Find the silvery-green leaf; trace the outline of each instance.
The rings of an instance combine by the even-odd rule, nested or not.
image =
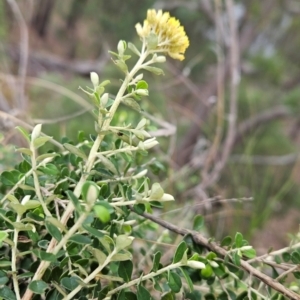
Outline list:
[[[159,183],[154,183],[152,186],[150,194],[150,199],[156,200],[160,200],[163,196],[164,195],[164,191]]]
[[[143,69],[148,70],[150,72],[154,73],[156,75],[164,75],[164,73],[162,69],[156,67],[144,66]]]
[[[128,44],[128,48],[133,52],[139,56],[140,56],[140,52],[138,50],[135,45],[129,42]]]
[[[147,119],[143,118],[142,119],[138,124],[135,129],[138,130],[140,130],[144,128],[147,123]]]
[[[101,159],[102,164],[109,170],[113,173],[116,174],[118,174],[118,171],[113,163],[107,158],[101,154],[100,153],[96,155]]]
[[[70,152],[84,159],[85,161],[87,158],[87,157],[85,153],[83,151],[71,144],[66,143],[62,145]]]
[[[25,154],[29,156],[32,156],[32,151],[28,148],[18,148],[14,151]]]
[[[122,100],[122,103],[131,108],[139,112],[141,111],[140,105],[132,98],[126,98]]]

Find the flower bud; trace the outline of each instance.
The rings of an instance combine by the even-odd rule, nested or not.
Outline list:
[[[209,264],[214,268],[218,268],[219,266],[219,264],[217,262],[213,261],[209,261]]]
[[[118,52],[121,57],[124,53],[126,49],[126,42],[122,40],[120,40],[117,46]]]
[[[94,87],[95,90],[98,86],[99,84],[99,77],[97,73],[95,72],[91,72],[90,74],[90,78],[92,83]]]
[[[164,63],[166,61],[166,57],[164,56],[159,56],[155,58],[155,62],[160,63]]]
[[[102,108],[103,107],[105,107],[107,103],[109,98],[109,94],[108,93],[104,93],[106,94],[103,94],[100,100]]]
[[[194,269],[205,269],[205,264],[201,262],[193,260],[191,260],[187,262],[187,266],[188,266]]]
[[[135,77],[135,80],[136,82],[142,80],[143,76],[143,73],[139,74],[139,75]]]
[[[148,90],[146,89],[138,89],[134,92],[138,95],[143,96],[148,96],[149,94]]]
[[[147,150],[157,145],[158,144],[159,144],[157,140],[154,138],[152,138],[145,141],[146,142],[140,142],[140,144],[142,143],[143,145],[143,150]]]
[[[42,124],[37,124],[34,128],[31,135],[31,140],[34,141],[38,136],[39,138],[39,136],[41,132]]]

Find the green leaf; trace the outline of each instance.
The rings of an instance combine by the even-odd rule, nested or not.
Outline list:
[[[29,134],[26,129],[20,126],[17,126],[16,128],[23,136],[29,143],[30,141],[30,139]]]
[[[69,241],[79,244],[83,244],[83,245],[87,244],[91,244],[92,242],[92,240],[87,236],[86,236],[79,234],[74,234],[76,235],[72,235],[69,239]]]
[[[174,292],[173,291],[169,291],[169,292],[164,293],[161,298],[161,300],[176,300],[176,297]]]
[[[101,238],[105,235],[102,232],[97,229],[94,228],[88,225],[84,224],[81,226],[92,235],[98,238]]]
[[[107,208],[102,205],[98,205],[98,204],[94,206],[93,209],[95,213],[95,214],[99,219],[102,223],[106,223],[110,221],[110,213]]]
[[[282,255],[282,257],[284,261],[284,262],[288,262],[291,258],[291,256],[288,252],[284,252]]]
[[[128,44],[128,48],[134,53],[139,56],[140,56],[140,52],[138,50],[135,45],[129,42]]]
[[[8,171],[4,171],[1,175],[1,182],[2,182],[4,186],[14,186],[17,181],[15,179],[13,173]]]
[[[140,300],[153,300],[153,299],[147,289],[146,289],[141,285],[139,284],[137,287],[137,299]]]
[[[112,256],[111,261],[121,261],[132,260],[132,255],[129,251],[125,250],[123,250],[121,254],[120,252]]]
[[[105,261],[107,257],[101,250],[95,248],[91,248],[91,252],[92,252],[94,257],[95,257],[99,264],[100,265],[102,265]]]
[[[213,270],[211,266],[209,265],[211,264],[207,264],[204,269],[201,269],[201,276],[204,278],[208,278],[212,276],[213,274]]]
[[[222,241],[221,243],[221,247],[230,246],[232,243],[232,238],[230,236],[226,236]]]
[[[152,185],[151,192],[149,198],[152,200],[159,200],[163,197],[164,193],[164,191],[160,184],[159,183],[155,183]]]
[[[1,276],[0,279],[0,286],[3,285],[5,285],[9,280],[10,279],[6,276]]]
[[[116,245],[115,247],[117,251],[122,250],[120,249],[124,249],[132,244],[133,238],[134,237],[130,237],[125,235],[119,235],[118,237],[117,235],[116,241]]]
[[[35,209],[36,208],[40,206],[41,206],[40,201],[36,200],[30,200],[28,201],[23,205],[26,209],[27,210]]]
[[[36,149],[37,149],[42,146],[47,142],[53,138],[49,136],[43,136],[41,137],[36,138],[33,142],[33,144],[35,148]]]
[[[139,104],[132,98],[124,98],[126,99],[122,99],[122,103],[131,108],[139,112],[141,112],[141,108]]]
[[[10,267],[11,266],[11,262],[10,261],[2,260],[0,262],[0,268]]]
[[[199,215],[195,216],[193,224],[193,229],[196,231],[198,231],[203,227],[204,223],[204,219],[202,215]]]
[[[119,264],[118,270],[118,274],[125,282],[129,282],[131,279],[133,269],[133,265],[132,261],[128,260],[126,261],[121,261]]]
[[[240,257],[237,251],[235,251],[232,256],[232,260],[233,262],[236,266],[240,266]]]
[[[300,279],[300,271],[295,271],[297,272],[293,272],[293,274],[296,279]]]
[[[68,190],[66,193],[69,199],[70,199],[74,206],[77,212],[82,213],[82,210],[79,200],[72,191]]]
[[[19,230],[22,231],[35,231],[35,227],[34,225],[29,223],[25,224],[24,224],[20,222],[13,222],[12,224],[14,228]]]
[[[47,240],[41,240],[39,241],[38,242],[38,247],[39,247],[46,250],[47,249],[49,245],[49,241]]]
[[[153,265],[151,271],[154,272],[158,271],[160,266],[161,252],[160,253],[159,251],[155,253],[153,259]]]
[[[54,217],[48,217],[46,218],[47,222],[49,222],[50,223],[62,231],[67,232],[67,230],[65,226],[57,219]]]
[[[69,151],[69,152],[74,154],[75,155],[84,159],[85,161],[87,158],[87,157],[85,153],[80,149],[71,144],[66,143],[62,145]]]
[[[24,155],[32,156],[32,151],[28,148],[18,148],[14,151],[21,153],[26,154]]]
[[[56,153],[45,153],[47,154],[43,154],[37,157],[36,159],[39,163],[39,161],[43,161],[44,159],[52,157],[50,158],[52,158],[56,156],[58,156],[58,154]]]
[[[99,240],[104,247],[108,253],[111,253],[112,251],[115,247],[114,241],[109,236],[105,235],[105,236],[99,239]]]
[[[188,284],[189,290],[191,293],[194,290],[193,283],[189,275],[185,270],[185,269],[181,267],[182,268],[179,268],[181,271],[185,279],[187,284]]]
[[[18,203],[10,203],[9,205],[17,214],[21,216],[22,215],[26,212],[26,209],[22,204]]]
[[[115,166],[111,161],[111,160],[104,156],[99,153],[97,155],[101,160],[101,162],[104,166],[105,167],[113,173],[115,174],[119,174],[119,173]]]
[[[68,290],[72,291],[73,290],[77,287],[79,286],[81,280],[80,279],[80,278],[72,276],[73,277],[66,277],[62,278],[60,282],[62,286]]]
[[[292,252],[291,257],[292,262],[295,264],[300,264],[300,255],[297,251],[293,251],[295,252]]]
[[[243,246],[243,235],[241,233],[237,232],[235,236],[235,244],[236,248],[239,248]]]
[[[117,59],[119,60],[114,60],[114,62],[116,65],[116,66],[120,68],[120,70],[124,72],[125,73],[129,72],[128,71],[128,68],[126,64],[123,60],[121,60]]]
[[[277,264],[281,264],[282,260],[281,262],[281,259],[279,255],[275,255],[274,259]]]
[[[181,278],[180,277],[177,273],[170,271],[168,275],[168,284],[170,288],[174,293],[178,293],[180,290],[182,286]]]
[[[6,286],[2,287],[1,286],[0,293],[0,297],[6,300],[15,300],[17,299],[14,292],[12,292],[12,290]]]
[[[29,285],[29,289],[35,293],[38,294],[43,294],[46,289],[48,286],[44,281],[40,280],[34,280],[36,281],[31,281]]]
[[[36,249],[32,250],[33,253],[42,260],[52,262],[56,262],[57,260],[56,256],[54,254],[46,252],[47,251],[37,250]]]
[[[59,229],[50,222],[46,220],[45,223],[45,225],[48,231],[53,238],[55,238],[58,242],[62,239],[62,235]]]
[[[181,261],[187,249],[187,246],[185,242],[183,240],[178,246],[175,253],[173,260],[173,263],[176,263]]]
[[[48,163],[45,167],[39,167],[39,170],[45,174],[55,176],[60,173],[59,172],[59,171],[57,167],[56,166],[56,165]]]
[[[146,89],[147,91],[148,87],[148,83],[146,81],[142,80],[141,79],[138,83],[137,81],[136,89]]]
[[[242,254],[248,258],[252,259],[252,258],[256,257],[256,250],[254,249],[247,249],[249,250],[244,250],[243,249]]]
[[[156,67],[144,66],[143,69],[144,69],[155,74],[156,75],[164,75],[164,73],[162,69]]]
[[[214,271],[215,275],[221,278],[226,274],[226,273],[225,269],[223,265],[219,265],[217,268],[213,268],[213,273]]]

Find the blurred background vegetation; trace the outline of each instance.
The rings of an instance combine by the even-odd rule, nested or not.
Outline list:
[[[0,129],[2,135],[0,141],[0,171],[10,168],[20,158],[13,150],[13,145],[21,146],[24,142],[15,129],[18,124],[28,128],[37,123],[44,123],[43,130],[58,140],[65,136],[76,141],[78,131],[94,134],[94,126],[90,103],[77,87],[90,85],[89,73],[94,70],[103,79],[112,79],[108,93],[116,94],[122,75],[111,61],[108,50],[115,51],[118,41],[122,39],[140,45],[134,26],[145,19],[147,8],[164,9],[180,20],[190,40],[190,44],[183,62],[168,60],[164,68],[165,76],[145,75],[149,85],[150,96],[139,104],[151,117],[151,130],[161,143],[150,155],[162,163],[153,165],[151,176],[156,180],[162,180],[167,191],[175,196],[176,204],[165,207],[164,217],[174,221],[175,216],[180,226],[191,227],[191,221],[195,213],[202,213],[205,217],[209,234],[218,238],[241,230],[262,252],[271,247],[278,248],[287,244],[288,233],[297,234],[299,228],[300,206],[300,167],[299,163],[300,121],[300,2],[295,0],[261,0],[234,1],[232,13],[237,29],[239,75],[236,88],[237,98],[236,115],[232,115],[230,83],[232,79],[230,65],[232,48],[230,26],[230,15],[226,3],[220,0],[180,0],[176,1],[132,0],[125,1],[67,0],[63,1],[49,0],[9,0],[0,2]],[[136,112],[126,107],[121,107],[116,122],[135,123],[141,118]],[[227,122],[233,117],[237,119],[233,130]],[[217,167],[217,177],[209,177]],[[232,143],[226,144],[229,135]]]

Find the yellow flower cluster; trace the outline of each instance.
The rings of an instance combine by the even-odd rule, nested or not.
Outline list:
[[[147,19],[144,21],[143,28],[139,22],[136,26],[136,29],[138,34],[143,40],[147,42],[148,38],[155,34],[157,37],[157,44],[155,50],[162,52],[167,52],[169,56],[175,59],[183,60],[185,51],[189,45],[189,40],[184,30],[183,26],[180,26],[180,22],[173,17],[170,17],[170,15],[167,11],[163,13],[160,9],[157,13],[154,9],[150,9],[147,13]]]

